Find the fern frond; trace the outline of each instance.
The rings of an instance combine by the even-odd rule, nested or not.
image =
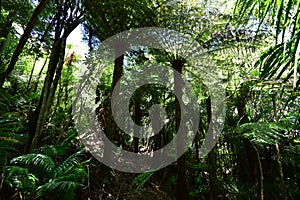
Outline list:
[[[37,188],[37,193],[36,197],[37,199],[45,195],[54,197],[58,197],[61,199],[73,199],[75,194],[75,190],[78,188],[83,186],[83,185],[75,181],[61,180],[60,181],[55,179],[52,180],[51,180],[47,183]]]
[[[153,171],[149,172],[143,173],[139,175],[132,181],[131,186],[132,188],[135,184],[139,184],[138,185],[134,191],[137,192],[143,187],[143,186],[150,178],[155,172],[156,171]]]
[[[9,112],[9,106],[12,102],[11,96],[6,92],[2,89],[0,89],[0,113],[4,113]]]
[[[287,136],[283,134],[286,130],[286,127],[279,123],[272,122],[268,123],[260,122],[252,122],[254,123],[249,123],[243,124],[238,128],[238,132],[242,134],[242,136],[248,139],[254,143],[260,146],[267,145],[274,145],[279,141],[285,139]]]
[[[12,151],[16,152],[18,150],[12,146],[10,146],[12,145],[8,143],[7,140],[3,140],[1,141],[0,142],[0,154],[1,158],[7,157],[11,157],[11,153]]]
[[[53,175],[54,170],[55,168],[55,164],[52,159],[52,158],[46,155],[31,153],[33,154],[28,154],[24,155],[14,158],[11,160],[11,164],[16,164],[29,166],[31,165],[36,166],[43,170],[49,175]]]
[[[9,157],[11,156],[11,152],[15,152],[18,150],[16,149],[15,149],[13,145],[19,143],[21,139],[21,136],[17,134],[14,133],[15,129],[15,127],[17,124],[17,123],[11,120],[0,120],[0,157],[4,158],[5,157]]]
[[[79,156],[83,153],[83,150],[81,150],[75,153],[70,156],[55,169],[55,173],[54,177],[56,177],[66,173],[67,172],[73,167],[78,165],[80,160]]]
[[[38,153],[46,155],[50,157],[54,157],[61,156],[66,154],[66,150],[63,146],[59,145],[45,145],[36,149],[34,149],[34,153]]]
[[[29,173],[27,168],[23,168],[18,166],[6,166],[4,169],[5,174],[4,183],[6,185],[10,188],[18,188],[23,191],[29,192],[30,191],[34,192],[36,189],[36,181],[38,181],[38,180],[33,174]]]
[[[61,145],[62,145],[64,146],[69,144],[72,143],[72,140],[76,139],[77,135],[78,137],[78,133],[76,129],[74,128],[73,128],[69,130],[68,133],[67,137],[62,141]]]

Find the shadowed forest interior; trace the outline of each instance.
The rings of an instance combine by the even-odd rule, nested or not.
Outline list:
[[[0,0],[0,200],[62,199],[145,200],[214,200],[218,199],[239,200],[259,199],[264,200],[300,200],[300,66],[299,62],[300,44],[300,0],[292,0],[104,0]],[[175,160],[164,167],[136,173],[125,172],[115,167],[105,165],[91,152],[96,151],[107,160],[122,155],[119,151],[124,150],[140,155],[152,155],[171,143],[176,146],[178,152],[186,145],[186,152],[178,157],[176,151],[167,156]],[[99,128],[117,148],[99,144],[95,138],[84,140],[87,136],[82,132],[95,119]],[[135,30],[142,34],[150,30],[148,37],[140,37],[138,45],[130,41]],[[109,50],[102,47],[113,39],[118,39],[118,43]],[[188,129],[195,129],[191,142],[185,145]],[[205,154],[202,148],[206,141],[216,141]],[[170,87],[159,83],[158,78],[165,76],[170,82]],[[209,136],[209,128],[219,125],[219,129]],[[189,84],[194,100],[188,93],[185,83]],[[136,169],[129,161],[127,169]],[[126,100],[128,104],[118,103],[118,99]],[[167,162],[158,159],[156,164]],[[137,87],[143,81],[149,83]],[[219,111],[217,105],[225,105]],[[175,136],[179,138],[177,142],[173,140]],[[136,137],[142,133],[144,138]],[[117,37],[124,34],[129,37]]]

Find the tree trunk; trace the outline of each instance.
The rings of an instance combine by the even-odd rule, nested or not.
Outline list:
[[[183,61],[181,60],[176,60],[172,62],[172,66],[174,71],[174,90],[177,94],[176,105],[175,117],[176,131],[180,130],[179,129],[180,124],[181,120],[181,106],[183,102],[182,101],[182,77],[181,77],[183,65]],[[189,199],[188,192],[186,177],[186,171],[185,154],[184,154],[179,158],[177,160],[177,172],[178,176],[177,183],[177,188],[176,193],[177,191],[176,199],[179,200],[185,200]],[[185,137],[181,133],[182,139],[177,133],[177,151],[181,152],[182,148],[184,148],[185,142]],[[175,73],[175,69],[177,72],[179,73]]]
[[[112,85],[112,90],[116,91],[116,98],[118,98],[119,92],[119,87],[116,85],[119,80],[121,77],[123,73],[123,68],[124,54],[122,54],[120,57],[116,58],[114,66],[113,76]],[[119,140],[117,132],[117,126],[114,120],[112,118],[111,130],[111,136],[114,141],[118,141],[119,143]],[[114,105],[113,104],[115,101],[113,98],[111,101],[112,103],[112,110]],[[118,51],[122,51],[120,48],[119,50],[115,50],[118,52]],[[123,53],[124,53],[125,52],[120,52]],[[118,55],[117,52],[116,54]],[[112,115],[110,116],[112,117]]]
[[[31,71],[29,79],[27,85],[26,90],[28,93],[30,85],[32,78],[35,67],[38,60],[38,55],[36,55],[35,58]]]
[[[255,146],[253,145],[252,145],[256,152],[258,160],[260,173],[260,194],[261,200],[264,200],[264,178],[262,165],[260,157],[259,152]]]
[[[121,47],[123,46],[121,45],[115,47],[115,55],[117,56],[121,54],[121,56],[120,56],[115,59],[112,83],[112,90],[110,94],[112,95],[113,90],[118,94],[114,97],[118,98],[119,92],[119,88],[117,87],[117,83],[121,77],[123,72],[123,69],[124,53],[125,48]],[[105,132],[109,138],[113,141],[117,141],[118,145],[120,145],[121,141],[122,140],[118,137],[117,130],[117,126],[113,118],[111,109],[112,110],[113,109],[114,105],[116,99],[111,99],[111,101],[107,101],[105,107],[107,110],[106,122],[107,121]],[[112,152],[111,147],[110,145],[105,145],[104,148],[104,156],[106,160],[110,160],[112,156]],[[109,131],[108,129],[109,126]]]
[[[208,154],[208,164],[209,180],[209,184],[210,188],[209,192],[209,196],[211,200],[216,200],[217,198],[218,191],[217,182],[217,173],[216,175],[217,170],[215,150],[215,146]],[[209,96],[206,101],[206,106],[208,118],[208,124],[210,123],[212,116],[211,103],[211,99]],[[211,139],[214,140],[214,138]]]
[[[49,0],[41,0],[41,1],[37,7],[35,9],[25,29],[23,34],[20,39],[18,44],[13,54],[9,64],[6,70],[0,74],[0,87],[2,87],[6,78],[10,74],[14,67],[18,59],[18,58],[22,51],[26,43],[35,24],[37,20],[39,15],[45,7],[48,1]]]
[[[40,78],[43,71],[48,61],[48,56],[45,60],[43,65],[37,77],[37,78],[33,92],[35,92],[33,93],[37,92],[37,90]]]
[[[70,102],[69,95],[69,79],[70,78],[66,77],[66,80],[64,84],[65,90],[65,95],[64,104],[66,110],[69,105],[68,103]],[[72,68],[72,63],[68,66],[67,71],[67,73],[68,75],[73,73]]]
[[[61,5],[57,4],[57,9],[58,9],[56,17],[55,34],[54,38],[55,38],[51,52],[48,67],[47,74],[45,79],[39,104],[31,117],[29,121],[29,132],[31,145],[30,146],[29,151],[33,150],[41,140],[42,136],[43,127],[46,121],[52,105],[55,94],[56,89],[61,76],[61,73],[64,62],[65,49],[66,45],[66,39],[75,28],[80,24],[82,15],[77,16],[77,13],[75,16],[69,15],[68,11],[69,9],[74,10],[74,6],[76,6],[76,2],[72,0],[73,4],[67,4]]]
[[[55,94],[55,92],[57,88],[59,81],[61,77],[61,73],[63,68],[64,62],[65,53],[66,45],[66,38],[62,38],[61,40],[60,57],[58,59],[58,64],[56,68],[55,75],[53,82],[50,89],[47,105],[47,112],[49,112],[51,108]]]
[[[238,152],[237,154],[240,168],[239,175],[239,179],[244,186],[248,184],[253,185],[258,185],[260,180],[261,183],[263,181],[262,177],[264,176],[260,175],[259,176],[260,166],[260,160],[259,155],[249,139],[242,139],[239,143]],[[240,121],[240,125],[248,122],[249,120],[247,115],[246,108],[247,99],[249,95],[249,87],[246,85],[241,84],[239,94],[236,100],[236,104]],[[261,185],[261,188],[263,188],[263,185]]]
[[[64,56],[65,46],[65,39],[58,38],[54,43],[50,58],[46,77],[45,79],[41,97],[40,100],[39,105],[36,110],[34,114],[38,116],[34,116],[32,117],[36,119],[30,124],[31,130],[34,132],[29,133],[34,135],[32,138],[31,145],[29,151],[32,151],[37,145],[40,141],[42,134],[43,127],[49,112],[50,107],[52,103],[51,101],[51,97],[54,93],[52,84],[54,80],[54,75],[56,71],[57,66],[60,60],[61,56]]]
[[[141,115],[140,102],[138,99],[135,103],[134,108],[135,110],[134,111],[135,123],[140,123],[141,119]],[[139,149],[139,137],[136,137],[134,136],[134,152],[137,153],[138,153]],[[138,127],[135,127],[135,133],[134,135],[137,135],[138,133],[138,129],[139,131]]]

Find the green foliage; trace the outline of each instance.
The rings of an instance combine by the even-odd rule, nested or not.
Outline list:
[[[238,132],[244,137],[248,139],[254,143],[260,146],[269,145],[275,145],[277,141],[278,142],[282,140],[287,139],[287,135],[284,135],[285,131],[287,131],[286,127],[279,123],[272,122],[268,123],[260,122],[254,122],[252,123],[247,123],[243,124],[238,127]]]
[[[34,153],[40,153],[50,157],[57,157],[62,156],[66,154],[66,148],[62,147],[64,146],[58,145],[47,145],[47,144],[41,147],[36,148],[38,149],[34,149]]]
[[[274,0],[276,1],[269,0],[265,1],[257,0],[238,0],[236,4],[235,12],[238,13],[238,19],[247,21],[253,16],[259,20],[259,24],[258,29],[264,26],[271,31],[275,32],[274,37],[276,43],[263,53],[260,59],[256,64],[261,70],[261,79],[269,78],[284,79],[285,84],[292,77],[294,90],[300,83],[299,78],[299,55],[300,49],[299,45],[300,37],[300,28],[299,24],[300,14],[299,10],[300,2],[297,0]],[[254,15],[250,16],[254,11]]]
[[[108,0],[106,1],[102,1],[86,0],[83,5],[87,12],[85,16],[88,22],[86,27],[91,35],[96,36],[101,41],[118,33],[124,31],[134,28],[149,26],[153,26],[154,8],[153,2],[148,0],[138,1],[124,0],[116,2]]]
[[[32,166],[37,167],[40,171],[41,169],[40,173],[50,176],[53,174],[53,170],[55,166],[55,164],[52,159],[51,157],[41,154],[26,154],[21,156],[13,158],[11,161],[11,164],[15,164],[28,166]]]
[[[18,123],[11,120],[0,120],[0,153],[1,157],[7,156],[11,156],[10,155],[9,151],[16,151],[16,149],[12,146],[15,144],[19,143],[20,135],[13,133],[17,124]]]
[[[12,109],[10,108],[13,104],[13,98],[12,98],[5,92],[1,89],[0,88],[1,93],[0,94],[0,171],[2,171],[6,164],[7,160],[8,159],[12,157],[14,153],[18,152],[17,146],[21,144],[24,138],[24,134],[19,134],[20,129],[22,128],[22,124],[18,121],[18,118],[13,115],[14,114],[8,112]]]
[[[195,179],[195,183],[191,188],[189,192],[189,196],[193,199],[201,198],[201,195],[204,195],[206,193],[205,178],[206,177],[203,177],[200,173]]]
[[[191,149],[186,154],[186,177],[189,187],[189,195],[191,199],[208,199],[212,189],[210,181],[211,172],[216,173],[219,199],[258,199],[261,186],[259,179],[263,175],[263,196],[267,199],[283,199],[278,160],[282,162],[285,185],[289,199],[299,199],[300,170],[299,97],[299,27],[299,0],[237,0],[234,13],[230,14],[220,8],[213,8],[209,2],[160,0],[151,1],[146,0],[140,1],[125,0],[119,1],[104,0],[65,1],[50,1],[40,16],[12,73],[0,91],[0,195],[1,199],[17,198],[28,199],[76,199],[76,192],[88,191],[87,199],[101,198],[138,199],[135,195],[142,193],[144,199],[154,199],[143,193],[152,186],[151,193],[165,191],[171,198],[175,196],[174,187],[179,180],[175,164],[162,169],[163,173],[153,171],[137,175],[130,184],[120,179],[129,180],[126,173],[124,178],[116,172],[111,175],[106,174],[103,166],[96,163],[89,169],[89,160],[78,147],[82,145],[77,138],[78,134],[72,118],[72,106],[73,84],[76,77],[76,70],[81,69],[81,65],[75,62],[70,65],[64,65],[54,97],[53,103],[43,126],[40,147],[27,154],[23,144],[29,143],[26,136],[32,134],[26,129],[33,114],[39,103],[41,95],[39,89],[33,92],[32,88],[42,88],[46,86],[40,81],[39,85],[34,77],[27,86],[27,79],[35,60],[42,60],[49,56],[55,35],[64,32],[60,29],[74,18],[81,19],[81,12],[83,7],[85,16],[85,36],[91,50],[108,37],[126,30],[148,26],[156,26],[172,29],[191,36],[206,50],[208,56],[217,67],[223,81],[227,96],[227,107],[224,133],[214,151],[216,170],[210,172],[212,162],[207,162],[207,158],[195,158],[196,144],[200,147],[208,127],[206,101],[209,88],[203,84],[203,78],[196,68],[186,63],[183,72],[191,83],[201,108],[201,116],[198,133]],[[172,92],[158,85],[154,84],[144,86],[136,90],[132,97],[128,108],[132,119],[139,125],[151,124],[149,110],[153,104],[159,104],[166,108],[167,118],[164,128],[160,133],[146,140],[139,139],[138,148],[147,146],[147,151],[159,149],[171,141],[175,134],[175,97]],[[0,72],[5,70],[22,32],[37,1],[15,0],[5,0],[1,3],[0,28]],[[172,53],[141,47],[135,48],[130,52],[126,52],[122,80],[129,88],[136,85],[136,73],[142,70],[141,66],[151,63],[169,65],[176,57]],[[99,79],[98,91],[94,91],[101,106],[109,102],[114,67],[112,62]],[[120,134],[120,141],[122,148],[131,150],[135,140],[128,134]],[[90,70],[100,62],[94,54],[84,61]],[[129,188],[135,191],[133,195],[123,191]],[[139,118],[136,114],[136,104],[140,105]],[[41,67],[38,61],[33,77]],[[256,167],[256,158],[259,159],[261,170]],[[278,156],[274,144],[279,144]],[[68,51],[72,51],[72,45],[67,45]],[[224,8],[223,0],[218,2]],[[156,176],[164,173],[164,177]],[[42,71],[40,79],[44,78]],[[109,131],[112,126],[106,126]],[[166,198],[161,194],[161,200]],[[170,42],[166,37],[166,43]],[[119,182],[123,184],[120,188]]]
[[[152,171],[150,172],[146,172],[139,175],[135,177],[136,178],[132,181],[131,186],[131,187],[135,186],[136,187],[134,191],[137,192],[141,189],[144,185],[151,177],[155,172],[156,171]]]
[[[4,168],[5,180],[4,178],[4,183],[8,188],[8,189],[13,191],[14,189],[16,194],[20,194],[25,197],[23,198],[26,199],[30,199],[30,196],[33,196],[37,188],[36,183],[39,181],[37,177],[31,173],[28,172],[30,171],[26,168],[21,167],[17,166],[7,166]]]
[[[76,191],[85,181],[87,174],[84,167],[86,162],[80,162],[80,156],[84,152],[81,150],[69,156],[62,162],[58,164],[52,159],[60,157],[66,152],[61,147],[55,146],[45,146],[35,150],[35,152],[43,152],[49,155],[47,155],[36,153],[27,154],[13,158],[11,161],[12,166],[6,166],[7,172],[5,179],[6,184],[12,187],[20,187],[23,194],[32,193],[36,194],[35,198],[39,199],[44,197],[56,199],[62,198],[67,199],[73,199]],[[27,184],[32,188],[34,188],[28,192]],[[23,176],[23,180],[19,178]],[[41,177],[38,179],[35,177]]]
[[[43,196],[45,196],[57,199],[65,199],[69,200],[74,199],[75,195],[75,191],[77,188],[82,186],[82,184],[80,184],[75,180],[76,181],[68,180],[56,179],[52,179],[47,183],[42,186],[38,187],[37,191],[37,195],[36,198],[40,198]]]

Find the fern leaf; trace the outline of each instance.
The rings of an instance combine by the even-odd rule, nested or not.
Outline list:
[[[135,178],[131,184],[131,187],[137,183],[138,183],[138,185],[136,189],[133,191],[138,192],[149,179],[155,172],[156,171],[150,171],[152,172],[147,172],[139,175],[136,177]]]
[[[71,169],[73,168],[71,167],[77,166],[79,163],[80,158],[79,157],[83,152],[83,150],[81,150],[73,154],[69,157],[55,169],[55,176],[53,177],[56,177],[65,173]]]
[[[37,192],[36,199],[41,197],[45,195],[50,196],[58,197],[61,199],[73,199],[75,194],[75,190],[78,188],[83,186],[83,185],[75,181],[63,181],[65,180],[59,181],[58,181],[54,179],[52,180],[51,180],[47,183],[37,188]]]
[[[242,136],[248,139],[254,143],[260,146],[267,145],[275,145],[276,142],[285,139],[287,136],[283,134],[286,130],[286,127],[279,123],[269,122],[271,123],[257,122],[252,122],[254,123],[249,123],[243,124],[238,128],[238,132],[242,134]]]
[[[54,171],[55,167],[55,163],[53,162],[52,158],[46,155],[31,153],[33,154],[28,154],[17,157],[11,160],[11,164],[16,164],[29,166],[32,165],[39,167],[45,171],[48,175],[52,175]]]
[[[46,155],[50,157],[55,157],[65,155],[66,151],[66,150],[63,146],[57,145],[45,145],[36,149],[34,149],[34,153],[38,153]]]

